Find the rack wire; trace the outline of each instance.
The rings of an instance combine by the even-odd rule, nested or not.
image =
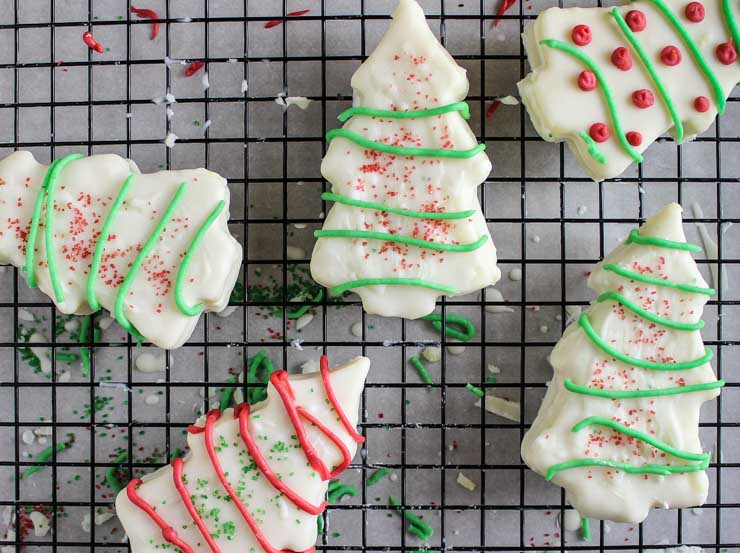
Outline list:
[[[737,517],[740,513],[737,391],[738,299],[729,286],[737,276],[737,230],[740,187],[738,96],[730,97],[727,113],[697,141],[680,146],[662,139],[647,154],[645,163],[616,180],[594,184],[580,172],[562,145],[546,144],[534,132],[522,107],[503,105],[489,118],[490,101],[514,92],[528,67],[518,34],[549,2],[519,2],[503,16],[496,16],[497,0],[422,1],[434,30],[469,75],[474,130],[487,144],[495,169],[479,192],[499,252],[503,293],[513,313],[488,313],[485,294],[440,301],[440,312],[467,315],[479,330],[461,354],[425,323],[366,316],[354,295],[340,304],[326,299],[296,302],[286,291],[275,298],[257,284],[294,290],[309,262],[287,256],[289,245],[309,250],[326,208],[319,195],[328,188],[318,172],[325,131],[338,125],[333,117],[351,103],[350,75],[378,41],[394,4],[393,0],[147,1],[160,14],[160,38],[148,41],[152,21],[135,17],[124,0],[0,0],[0,156],[25,148],[45,162],[74,151],[119,153],[133,159],[146,171],[204,165],[228,178],[232,193],[230,229],[244,244],[244,275],[253,295],[231,302],[236,310],[228,319],[206,314],[186,346],[166,355],[167,371],[150,376],[133,370],[142,351],[113,324],[94,345],[90,375],[56,360],[56,352],[74,349],[74,324],[56,312],[48,299],[29,290],[15,268],[0,274],[0,490],[1,530],[16,528],[0,544],[25,551],[126,551],[123,533],[115,519],[97,526],[93,519],[111,509],[113,496],[104,475],[114,467],[123,481],[167,463],[184,443],[184,429],[229,382],[230,371],[242,371],[246,358],[263,348],[277,365],[293,370],[325,351],[335,363],[357,354],[369,355],[373,364],[363,397],[361,427],[368,443],[342,479],[360,488],[358,496],[328,507],[318,551],[449,551],[596,550],[645,551],[688,543],[719,552],[740,547]],[[584,275],[633,226],[668,200],[700,204],[705,214],[685,213],[689,238],[699,239],[696,223],[703,223],[718,242],[719,294],[707,305],[704,339],[715,351],[717,374],[728,382],[722,397],[704,407],[701,428],[704,445],[716,444],[710,470],[711,494],[703,510],[653,512],[647,522],[638,526],[599,523],[588,543],[557,524],[566,507],[563,492],[527,470],[518,455],[519,442],[535,415],[551,372],[545,358],[565,327],[568,306],[589,304]],[[521,402],[522,423],[511,422],[474,408],[467,382]],[[50,427],[47,443],[58,443],[74,432],[74,446],[55,454],[33,478],[20,479],[43,444],[23,442],[27,430]],[[25,324],[47,335],[53,365],[50,380],[28,365]],[[403,530],[402,520],[387,503],[388,494],[399,498],[403,507],[423,516],[436,532],[425,545]],[[407,360],[429,341],[443,344],[442,362],[428,367],[435,384],[425,386]],[[50,514],[51,532],[42,538],[27,532],[29,508]],[[183,65],[164,60],[204,61],[211,88],[200,87],[202,74],[183,79]],[[298,333],[286,310],[308,304],[316,319]],[[275,104],[276,93],[308,96],[313,102],[305,112]],[[150,100],[170,91],[177,95],[174,118]],[[92,53],[78,38],[88,29],[110,50]],[[395,475],[370,488],[366,478],[378,467],[389,467]],[[472,492],[454,482],[461,471],[478,485]],[[166,148],[162,138],[171,131],[181,136],[174,148]],[[495,383],[486,378],[489,363],[503,368]],[[348,330],[355,321],[363,324],[359,338]],[[511,269],[521,269],[521,281],[507,277]],[[80,524],[86,515],[93,520],[87,533]],[[708,279],[711,264],[698,260]],[[287,14],[309,8],[300,18]],[[127,461],[113,461],[123,451]]]

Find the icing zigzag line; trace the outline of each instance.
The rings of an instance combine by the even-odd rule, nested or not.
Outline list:
[[[402,111],[394,110],[384,110],[360,106],[350,108],[341,113],[338,117],[339,121],[344,122],[353,116],[367,116],[379,118],[402,119],[411,119],[435,116],[455,111],[459,111],[462,117],[466,120],[470,118],[470,113],[469,106],[466,102],[462,101],[430,109]]]
[[[360,287],[382,285],[391,285],[414,286],[437,290],[450,295],[455,294],[459,291],[453,287],[421,279],[415,278],[388,277],[390,278],[372,278],[360,279],[343,283],[334,287],[331,291],[333,295],[339,295],[346,291]]]
[[[715,294],[715,289],[700,287],[687,284],[679,283],[670,280],[647,276],[621,267],[614,264],[605,264],[602,268],[608,271],[613,272],[623,277],[648,284],[673,288],[690,293],[703,294],[711,296]]]
[[[705,322],[701,319],[695,323],[684,323],[673,321],[658,316],[640,307],[635,303],[628,299],[620,293],[613,291],[608,291],[597,297],[596,302],[602,302],[608,300],[612,300],[620,304],[640,317],[649,321],[674,330],[689,331],[699,330],[704,327]]]
[[[318,238],[354,238],[375,239],[387,242],[401,243],[407,245],[428,249],[440,251],[463,252],[468,252],[473,251],[483,246],[489,237],[484,235],[474,242],[463,244],[458,244],[438,243],[406,236],[396,235],[382,232],[341,229],[333,229],[328,230],[320,230],[314,231],[314,236]]]
[[[456,212],[431,212],[410,210],[401,208],[391,207],[384,204],[360,200],[334,193],[324,192],[321,197],[323,200],[332,201],[346,205],[363,209],[372,209],[414,218],[434,220],[451,220],[467,218],[475,214],[475,209]]]
[[[638,466],[623,462],[619,462],[593,458],[576,459],[554,465],[549,468],[545,480],[551,480],[558,472],[569,469],[590,466],[611,467],[632,474],[646,474],[669,475],[673,473],[693,472],[706,469],[709,464],[710,457],[709,453],[693,453],[677,449],[645,433],[630,428],[605,417],[589,417],[574,425],[571,431],[578,432],[588,426],[596,425],[605,426],[623,434],[645,443],[663,452],[680,459],[699,462],[698,464],[685,466],[678,466],[654,464],[649,464]]]
[[[328,131],[326,135],[327,144],[331,142],[334,138],[345,138],[365,148],[390,154],[408,157],[430,157],[445,158],[468,159],[485,150],[485,144],[480,144],[468,150],[452,150],[437,148],[422,148],[395,146],[371,140],[364,137],[348,129],[340,128]]]
[[[666,388],[634,390],[612,390],[593,388],[576,384],[570,379],[564,379],[564,386],[568,391],[579,394],[611,399],[628,399],[650,397],[656,397],[711,390],[725,386],[725,380],[717,380],[712,382],[690,385]]]

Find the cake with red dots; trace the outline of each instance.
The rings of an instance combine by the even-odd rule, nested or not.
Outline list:
[[[708,495],[708,479],[705,472],[710,462],[710,453],[704,451],[698,435],[701,404],[716,397],[725,382],[717,379],[711,366],[712,351],[705,347],[701,336],[703,307],[715,291],[708,287],[691,255],[702,248],[686,241],[682,228],[681,207],[674,202],[652,216],[594,269],[587,283],[598,295],[590,307],[568,327],[549,358],[555,372],[537,417],[522,441],[521,456],[529,467],[566,490],[566,499],[584,517],[636,523],[646,519],[651,508],[683,508],[703,505]]]
[[[229,192],[226,180],[217,174],[203,169],[172,171],[142,174],[131,160],[109,154],[86,157],[76,153],[57,159],[48,166],[37,162],[30,152],[18,151],[0,161],[0,261],[20,267],[30,287],[39,289],[50,297],[62,313],[85,315],[105,308],[137,340],[145,340],[167,349],[178,347],[190,338],[202,311],[220,311],[225,308],[241,266],[241,247],[228,231]]]
[[[468,89],[466,73],[440,44],[427,23],[422,8],[413,0],[401,0],[389,28],[375,50],[353,75],[354,104],[338,117],[345,125],[326,134],[329,147],[322,164],[322,174],[333,186],[321,197],[334,203],[320,231],[311,262],[312,277],[336,295],[351,290],[361,297],[366,312],[413,319],[432,313],[439,295],[456,296],[470,293],[497,282],[500,274],[496,264],[496,251],[477,197],[477,188],[491,172],[491,163],[465,120],[471,116],[468,104],[464,102]]]
[[[266,399],[254,404],[240,403],[234,409],[212,410],[188,428],[189,454],[150,474],[130,481],[117,497],[116,512],[126,532],[133,553],[153,553],[170,550],[185,553],[279,553],[312,551],[317,538],[317,519],[327,507],[325,498],[329,483],[347,468],[363,438],[355,429],[364,382],[371,362],[359,356],[330,371],[326,357],[322,357],[319,372],[288,376],[286,371],[273,371],[266,389]]]
[[[549,8],[524,30],[524,42],[532,70],[519,84],[522,100],[536,129],[546,141],[566,141],[586,173],[597,181],[618,176],[631,164],[643,162],[643,152],[659,137],[668,131],[678,143],[692,139],[710,126],[717,115],[725,111],[727,98],[740,77],[737,46],[740,41],[737,6],[726,0],[644,0],[613,8]]]

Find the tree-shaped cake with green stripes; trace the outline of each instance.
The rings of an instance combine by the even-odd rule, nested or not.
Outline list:
[[[464,100],[469,87],[464,68],[459,67],[430,30],[421,7],[413,0],[401,0],[389,28],[375,50],[353,76],[354,105],[339,115],[345,126],[327,133],[328,151],[322,163],[322,174],[333,186],[321,197],[334,203],[321,230],[316,232],[317,240],[310,267],[315,280],[337,294],[350,290],[360,295],[366,312],[417,319],[432,312],[439,295],[456,296],[473,292],[497,282],[496,252],[477,197],[477,187],[490,174],[491,164],[466,121],[471,114]]]
[[[670,132],[679,144],[705,131],[726,108],[726,100],[740,78],[740,62],[738,58],[740,3],[736,0],[639,0],[608,8],[549,8],[524,30],[524,43],[533,72],[518,84],[522,99],[539,134],[547,141],[566,141],[586,172],[597,181],[618,176],[632,163],[642,161],[644,151],[664,133]]]
[[[681,508],[702,505],[708,494],[708,479],[705,473],[711,455],[702,449],[698,427],[701,404],[717,396],[724,383],[717,379],[710,364],[712,353],[704,344],[701,336],[703,307],[715,291],[708,287],[691,255],[700,248],[685,241],[680,205],[668,204],[641,227],[630,232],[625,242],[608,255],[589,276],[588,285],[599,294],[590,307],[566,331],[549,358],[555,370],[540,411],[522,443],[522,456],[527,465],[566,490],[567,500],[585,517],[636,523],[645,519],[651,508]]]

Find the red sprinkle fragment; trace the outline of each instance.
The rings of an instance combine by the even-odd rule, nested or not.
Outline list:
[[[505,14],[513,5],[515,5],[517,0],[502,0],[496,12],[496,16],[501,16]],[[499,27],[499,26],[503,20],[501,19],[496,19],[491,23],[491,28],[495,27]]]
[[[132,5],[130,8],[130,12],[142,18],[153,19],[160,19],[159,15],[153,9],[143,8],[137,8]],[[155,21],[152,25],[150,40],[155,40],[158,34],[159,28],[159,23]]]
[[[86,31],[82,36],[82,38],[85,43],[89,48],[94,50],[100,53],[104,53],[105,50],[103,45],[96,41],[90,31]]]
[[[197,62],[193,62],[186,68],[185,72],[185,76],[187,77],[191,77],[203,67],[205,66],[205,62],[199,61]]]
[[[490,119],[494,115],[498,108],[501,104],[501,100],[494,100],[489,106],[487,109],[486,114],[486,119]]]
[[[264,26],[265,29],[269,29],[280,25],[284,23],[285,19],[275,19],[267,22]],[[312,10],[309,9],[302,9],[304,10],[299,10],[291,12],[286,14],[286,17],[296,17],[301,16],[307,14]]]

